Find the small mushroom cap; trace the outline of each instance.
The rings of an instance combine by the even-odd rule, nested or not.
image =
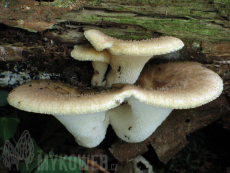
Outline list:
[[[183,42],[179,39],[174,37],[169,36],[151,39],[147,40],[135,41],[127,41],[121,40],[108,36],[101,32],[97,30],[92,29],[84,32],[85,37],[89,40],[96,50],[101,51],[105,49],[107,49],[114,55],[123,55],[121,54],[130,55],[151,56],[169,53],[180,49],[184,46]]]
[[[110,55],[108,51],[107,50],[99,51],[95,50],[94,48],[89,46],[90,45],[82,45],[84,46],[75,45],[74,48],[71,53],[71,57],[72,57],[77,60],[84,61],[97,61],[104,62],[109,64],[110,62]]]
[[[80,46],[76,45],[73,50],[72,49],[71,55],[74,59],[84,61],[92,61],[92,63],[94,70],[94,74],[92,78],[91,83],[94,86],[100,86],[105,85],[105,82],[103,83],[104,76],[106,72],[108,65],[110,62],[110,54],[107,50],[99,51],[95,50],[94,48],[89,45]]]
[[[174,63],[170,63],[158,65],[154,65],[144,68],[139,78],[135,84],[145,88],[145,96],[137,94],[136,98],[139,98],[139,100],[155,106],[177,109],[184,109],[197,107],[207,103],[217,98],[221,93],[223,89],[223,82],[219,75],[212,71],[202,66],[202,64],[195,62],[178,62]]]

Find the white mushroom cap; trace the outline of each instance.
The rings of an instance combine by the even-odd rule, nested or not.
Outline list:
[[[97,51],[101,51],[108,48],[111,48],[113,44],[114,40],[117,40],[114,38],[110,37],[106,35],[100,31],[98,30],[91,29],[89,30],[84,32],[85,37],[86,37]]]
[[[146,40],[136,41],[126,41],[117,39],[106,35],[100,31],[92,29],[84,32],[85,37],[87,38],[97,51],[101,51],[107,49],[111,54],[110,64],[112,69],[107,76],[107,85],[109,88],[112,84],[116,83],[133,84],[137,79],[139,75],[145,64],[152,56],[157,55],[169,53],[180,49],[184,46],[183,42],[179,39],[174,37],[168,37],[170,36]]]
[[[138,41],[134,40],[128,40],[126,41],[111,37],[97,30],[91,29],[92,30],[85,31],[84,34],[86,38],[87,38],[97,51],[101,51],[105,49],[107,49],[114,55],[133,55],[148,56],[159,55],[169,53],[180,49],[184,46],[183,42],[179,39],[174,37],[168,36],[158,38],[154,38],[146,40],[142,40]]]
[[[107,90],[96,93],[92,90],[85,90],[70,86],[59,82],[45,81],[44,80],[27,83],[16,88],[8,96],[8,100],[9,104],[19,109],[31,112],[51,114],[61,121],[74,136],[77,142],[81,145],[88,147],[93,147],[99,144],[104,138],[108,124],[110,123],[118,136],[122,139],[128,142],[141,142],[151,135],[155,130],[165,119],[173,109],[186,109],[200,106],[213,100],[221,94],[223,87],[223,83],[221,78],[217,74],[198,63],[192,62],[181,62],[177,63],[171,63],[151,66],[144,69],[139,78],[136,84],[141,86],[127,85],[122,85],[121,89]]]
[[[72,49],[71,55],[74,59],[82,61],[92,61],[92,63],[94,70],[94,74],[92,78],[91,84],[94,86],[102,86],[106,83],[103,83],[104,76],[106,72],[108,65],[110,62],[110,53],[106,50],[101,51],[97,51],[92,47],[91,47],[88,45],[81,46],[75,45],[73,51]]]
[[[39,80],[37,81],[32,81],[24,84],[12,90],[8,96],[7,101],[13,106],[25,111],[38,113],[53,114],[62,115],[64,116],[76,114],[84,114],[95,113],[105,111],[112,108],[118,106],[113,99],[120,99],[119,93],[122,91],[115,91],[117,90],[112,91],[108,90],[99,91],[83,89],[79,87],[70,86],[70,85],[55,81],[45,80]]]
[[[184,46],[183,42],[179,39],[174,37],[168,36],[163,36],[165,37],[154,38],[146,40],[134,41],[136,40],[130,41],[118,40],[114,41],[114,43],[110,50],[111,54],[116,55],[122,55],[122,54],[134,56],[136,55],[143,56],[149,56],[160,55],[176,51],[180,49]]]
[[[84,61],[95,61],[104,62],[108,64],[110,63],[110,56],[109,52],[105,50],[103,51],[98,51],[94,49],[94,48],[89,45],[75,45],[74,48],[71,53],[71,57],[72,57],[77,60]]]

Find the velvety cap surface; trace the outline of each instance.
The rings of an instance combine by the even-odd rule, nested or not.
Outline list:
[[[177,62],[175,63],[170,63],[158,65],[153,65],[148,67],[143,70],[139,78],[136,83],[142,87],[146,88],[145,93],[145,97],[143,97],[144,93],[142,89],[143,94],[136,94],[136,98],[149,104],[156,106],[168,108],[180,109],[193,108],[207,103],[217,98],[221,93],[223,89],[223,82],[219,75],[212,71],[202,66],[202,64],[195,62]]]
[[[8,96],[8,100],[9,104],[19,109],[30,112],[50,114],[66,115],[81,114],[86,114],[99,112],[108,110],[119,105],[124,100],[120,100],[118,105],[117,100],[123,99],[123,95],[122,90],[118,91],[114,90],[112,91],[108,90],[98,91],[90,90],[86,90],[58,82],[46,80],[42,80],[38,81],[34,81],[26,83],[14,89]]]

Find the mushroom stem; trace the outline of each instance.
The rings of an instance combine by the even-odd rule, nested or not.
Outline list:
[[[131,97],[127,99],[127,103],[124,104],[112,109],[108,111],[107,110],[106,116],[110,116],[110,123],[118,137],[122,139],[127,142],[135,143],[136,142],[140,142],[148,138],[166,118],[171,112],[174,109],[158,107],[148,105],[139,101],[133,97]]]
[[[107,128],[109,124],[109,120],[108,116],[105,116],[105,112],[101,112],[92,114],[76,115],[70,115],[66,116],[60,115],[54,115],[67,129],[75,138],[76,142],[80,145],[89,148],[94,147],[100,144],[104,138],[106,133]]]
[[[111,87],[114,84],[118,83],[127,84],[131,84],[135,83],[139,76],[143,68],[146,63],[151,57],[151,55],[149,56],[135,56],[125,55],[119,56],[115,55],[111,55],[111,64],[110,62],[111,69],[107,75],[106,78],[106,85],[107,87]],[[141,58],[141,62],[140,60]]]
[[[91,83],[94,86],[104,86],[105,84],[105,82],[103,82],[104,76],[106,72],[108,65],[108,63],[104,62],[96,61],[92,61],[92,65],[94,69],[94,74],[92,78]]]
[[[106,72],[108,65],[110,62],[110,54],[107,50],[99,51],[98,51],[89,45],[84,45],[80,46],[76,45],[73,50],[72,49],[71,55],[74,59],[82,61],[92,61],[92,64],[94,69],[94,73],[91,83],[94,86],[104,86],[105,84],[105,82],[103,83],[104,76]]]

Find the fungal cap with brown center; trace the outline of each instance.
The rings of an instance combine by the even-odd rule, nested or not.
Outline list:
[[[175,63],[170,63],[157,65],[153,65],[145,68],[142,72],[139,78],[135,84],[145,88],[146,88],[146,93],[148,97],[150,102],[157,106],[176,109],[184,109],[197,107],[207,103],[217,98],[221,93],[223,89],[223,82],[219,75],[212,71],[202,66],[202,64],[195,62],[177,62]],[[152,89],[155,94],[150,94]]]
[[[222,79],[214,72],[206,68],[202,67],[202,64],[194,62],[180,62],[176,63],[172,63],[150,66],[144,69],[136,83],[140,87],[133,86],[132,96],[126,98],[127,102],[115,108],[108,110],[106,114],[110,116],[110,122],[116,133],[120,138],[128,142],[139,142],[144,140],[152,134],[156,129],[167,117],[173,109],[185,109],[197,107],[207,103],[217,98],[221,94],[223,87]],[[130,86],[125,89],[131,90]],[[119,84],[114,86],[119,88]]]

